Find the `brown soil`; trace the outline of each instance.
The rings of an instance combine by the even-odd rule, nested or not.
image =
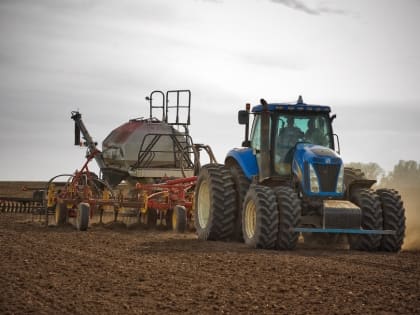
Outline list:
[[[315,314],[319,313],[338,314],[366,313],[379,314],[420,314],[420,253],[414,223],[419,222],[412,215],[418,200],[404,196],[407,201],[408,236],[405,247],[418,250],[404,250],[399,254],[369,253],[330,248],[299,248],[292,252],[269,251],[248,249],[244,244],[198,241],[194,233],[179,234],[158,230],[144,230],[133,224],[128,230],[122,223],[93,224],[87,232],[78,232],[70,225],[58,228],[52,225],[48,227],[29,214],[0,213],[0,314],[169,314],[178,313],[201,314],[230,313],[259,314]],[[30,197],[33,189],[45,187],[44,182],[0,182],[0,195]],[[23,186],[29,187],[28,191],[21,191]]]
[[[31,215],[0,213],[0,314],[162,314],[185,313],[194,314],[235,313],[254,314],[315,314],[319,313],[338,314],[371,313],[376,314],[420,314],[420,251],[403,251],[397,254],[369,253],[336,249],[298,249],[292,252],[253,250],[240,243],[206,242],[197,240],[194,233],[178,234],[172,232],[153,230],[127,229],[118,225],[111,229],[100,225],[95,225],[86,232],[76,232],[72,226],[59,227],[46,227],[36,220],[31,221]]]

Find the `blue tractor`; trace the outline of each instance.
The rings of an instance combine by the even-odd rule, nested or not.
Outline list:
[[[238,122],[245,126],[245,137],[241,148],[235,148],[228,153],[224,164],[210,164],[202,166],[197,181],[194,200],[194,214],[196,230],[200,240],[234,240],[243,241],[249,246],[255,248],[290,250],[295,248],[301,233],[305,242],[321,237],[332,240],[339,238],[344,239],[351,249],[374,251],[379,250],[396,252],[401,249],[405,233],[405,210],[399,193],[391,189],[371,189],[376,180],[366,179],[360,170],[345,167],[339,153],[338,137],[333,133],[332,123],[336,116],[331,114],[331,108],[327,106],[305,104],[300,96],[296,104],[282,103],[268,104],[264,99],[250,110],[250,105],[238,112]],[[249,116],[254,116],[251,131],[249,136]]]

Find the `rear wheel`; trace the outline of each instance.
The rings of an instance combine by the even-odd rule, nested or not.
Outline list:
[[[79,203],[77,211],[76,220],[76,226],[77,230],[82,231],[86,231],[88,227],[89,221],[90,209],[90,205],[87,203]]]
[[[231,173],[235,188],[236,203],[235,214],[235,220],[234,233],[233,238],[237,241],[243,241],[242,228],[242,208],[244,199],[250,185],[250,181],[245,175],[240,167],[237,163],[233,163],[229,166],[230,173]]]
[[[184,233],[187,225],[186,214],[186,209],[184,206],[177,205],[174,209],[172,215],[172,226],[173,230],[180,233]]]
[[[251,185],[245,197],[242,215],[242,226],[244,241],[250,247],[254,248],[273,249],[276,245],[279,217],[274,192],[268,187],[256,185]]]
[[[66,223],[67,219],[67,206],[66,204],[62,202],[58,202],[56,205],[55,210],[55,217],[56,225],[59,226],[63,225]]]
[[[376,191],[380,198],[382,208],[383,216],[383,230],[393,230],[397,233],[394,235],[383,235],[381,242],[380,249],[384,251],[394,252],[398,252],[401,248],[404,239],[405,233],[405,211],[401,197],[397,191],[392,189],[380,189]]]
[[[194,216],[196,230],[199,239],[208,240],[224,240],[232,237],[234,225],[235,214],[234,213],[235,209],[234,202],[235,204],[234,185],[230,173],[222,165],[212,164],[208,164],[201,168],[197,181],[194,198],[195,203]]]
[[[290,187],[277,187],[274,191],[277,201],[277,207],[279,214],[279,224],[277,242],[277,248],[281,250],[290,250],[295,248],[299,237],[299,233],[290,231],[290,229],[299,225],[300,218],[301,212],[301,207],[300,202],[297,195],[294,190]]]
[[[381,206],[379,197],[373,190],[367,189],[357,189],[351,199],[353,202],[361,208],[362,216],[361,225],[364,230],[382,230],[383,223]],[[349,236],[350,249],[373,251],[378,250],[380,246],[382,236],[378,234],[365,234],[361,235],[353,235]]]

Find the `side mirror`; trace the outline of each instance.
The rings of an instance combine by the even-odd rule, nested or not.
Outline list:
[[[338,115],[334,114],[330,117],[330,121],[332,124],[333,121],[337,116]]]
[[[242,147],[250,147],[251,146],[251,142],[248,140],[246,140],[242,142]]]
[[[246,125],[249,124],[249,113],[245,110],[242,110],[238,111],[238,123],[242,125]]]

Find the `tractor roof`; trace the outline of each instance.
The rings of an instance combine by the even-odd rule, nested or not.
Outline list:
[[[304,103],[301,96],[300,96],[298,100],[295,104],[291,103],[273,103],[267,104],[268,106],[268,110],[271,111],[298,111],[302,112],[306,111],[313,112],[330,112],[331,110],[329,106],[308,104]],[[252,112],[256,113],[257,112],[261,112],[263,108],[263,106],[261,105],[257,105],[252,108]]]

